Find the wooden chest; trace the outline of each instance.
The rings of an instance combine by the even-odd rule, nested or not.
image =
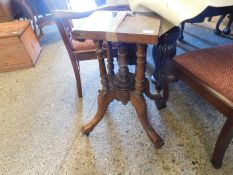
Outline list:
[[[10,22],[0,23],[0,72],[3,72],[16,70],[20,69],[29,68],[35,66],[37,60],[40,54],[41,50],[38,40],[34,33],[32,29],[29,21],[16,21]]]

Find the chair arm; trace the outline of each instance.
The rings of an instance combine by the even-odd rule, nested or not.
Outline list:
[[[81,12],[69,10],[55,10],[51,13],[54,13],[52,14],[54,19],[77,19],[84,18],[90,16],[93,12],[98,11],[126,11],[130,10],[129,6],[127,5],[118,5],[116,6],[102,6],[93,10],[88,11],[84,12]]]

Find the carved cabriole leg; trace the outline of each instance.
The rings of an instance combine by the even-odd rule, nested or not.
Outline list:
[[[89,135],[89,134],[101,120],[103,118],[110,103],[114,98],[114,92],[112,91],[107,92],[109,93],[103,93],[103,91],[99,93],[98,100],[98,108],[97,112],[93,118],[91,119],[81,127],[81,132],[84,134]]]
[[[137,59],[136,63],[137,61],[135,82],[136,80],[135,85],[135,91],[137,96],[141,97],[143,93],[144,88],[145,76],[145,69],[146,59],[146,55],[147,45],[143,44],[137,44]]]
[[[156,148],[157,148],[161,147],[164,143],[162,139],[160,137],[155,131],[151,125],[147,117],[147,107],[145,99],[143,95],[144,88],[145,74],[146,51],[147,45],[142,44],[138,44],[137,47],[138,48],[137,55],[136,78],[135,76],[136,81],[135,85],[135,89],[130,95],[130,99],[132,103],[135,108],[139,119],[144,129],[151,140],[154,144]]]
[[[119,43],[118,50],[119,48],[119,61],[118,59],[119,63],[119,69],[118,73],[120,82],[128,84],[126,83],[129,82],[128,76],[129,74],[129,70],[127,66],[128,65],[127,50],[126,45],[123,43]]]
[[[228,21],[227,25],[223,31],[224,34],[229,35],[231,32],[231,26],[233,22],[233,13],[228,16],[229,19],[229,23]]]
[[[159,110],[160,109],[166,107],[166,103],[168,98],[168,93],[167,89],[168,83],[176,81],[177,79],[172,73],[171,69],[170,68],[170,61],[176,54],[176,43],[180,33],[180,31],[179,27],[174,27],[167,32],[161,36],[159,37],[157,45],[153,47],[153,57],[155,64],[155,69],[152,77],[152,81],[155,83],[157,91],[158,90],[159,91],[164,88],[163,95],[164,99],[163,97],[161,100],[156,101],[156,104]]]
[[[88,135],[100,121],[103,117],[110,103],[114,98],[114,93],[111,91],[109,91],[108,80],[105,64],[103,54],[102,45],[102,41],[97,41],[95,42],[97,49],[97,55],[99,64],[100,76],[101,78],[102,90],[99,91],[98,102],[98,108],[97,112],[94,117],[81,127],[81,132],[84,134]]]
[[[118,63],[119,67],[118,72],[114,79],[114,86],[120,89],[127,89],[129,80],[129,70],[127,66],[128,65],[127,58],[127,52],[126,45],[123,43],[118,43]]]
[[[215,146],[215,149],[213,154],[212,161],[213,166],[217,169],[221,167],[222,166],[222,162],[225,152],[229,145],[233,137],[233,113],[227,120],[224,125],[219,136]]]
[[[218,20],[216,24],[216,28],[215,28],[214,32],[216,35],[220,35],[221,34],[221,30],[219,28],[220,25],[227,14],[220,16],[220,18]]]

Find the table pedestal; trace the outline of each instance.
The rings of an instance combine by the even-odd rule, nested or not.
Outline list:
[[[97,53],[99,63],[100,73],[102,88],[99,92],[98,101],[98,109],[94,117],[81,127],[81,133],[88,135],[100,121],[103,117],[109,105],[114,99],[122,102],[124,105],[131,101],[136,110],[139,119],[144,129],[151,140],[154,144],[157,149],[164,144],[164,143],[160,136],[156,132],[151,125],[147,117],[147,105],[143,94],[144,94],[153,100],[158,100],[162,99],[161,95],[157,94],[153,96],[150,92],[149,80],[145,78],[146,55],[147,45],[145,44],[137,44],[137,60],[136,73],[134,74],[130,73],[127,66],[128,65],[127,50],[124,43],[118,43],[118,59],[119,69],[116,75],[113,70],[114,68],[112,55],[111,50],[111,44],[112,43],[108,42],[108,75],[107,73],[103,55],[102,45],[102,41],[96,41]]]

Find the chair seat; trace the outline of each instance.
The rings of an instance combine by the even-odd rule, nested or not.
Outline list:
[[[72,40],[73,47],[74,51],[87,51],[94,50],[96,49],[95,42],[94,44],[93,40],[85,40],[84,42]]]
[[[232,102],[233,102],[233,44],[229,45],[227,45],[209,48],[207,49],[203,49],[178,56],[174,59],[175,62],[182,67],[196,78],[212,89],[226,98]]]
[[[94,40],[86,40],[82,42],[83,41],[80,41],[72,40],[73,47],[74,51],[83,51],[87,50],[85,51],[95,50],[96,48],[96,46],[94,42],[92,41]],[[117,47],[117,43],[112,42],[112,47],[115,48]],[[105,42],[103,42],[103,48],[106,49],[107,47],[107,43]]]

